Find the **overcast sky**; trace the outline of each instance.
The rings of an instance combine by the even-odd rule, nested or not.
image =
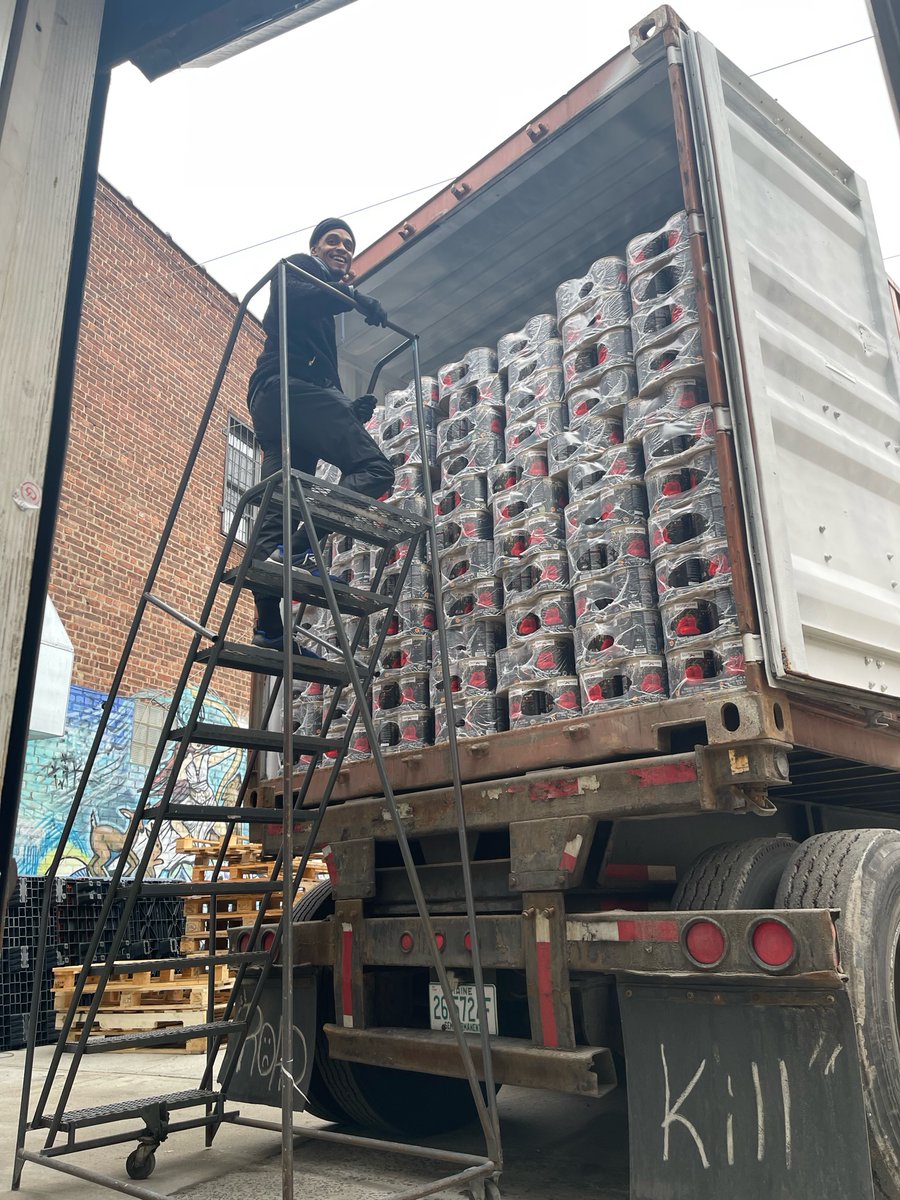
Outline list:
[[[349,215],[361,249],[575,84],[627,45],[628,29],[653,7],[652,0],[416,0],[358,0],[345,8],[209,69],[183,69],[151,84],[130,64],[114,72],[101,157],[101,172],[231,291],[241,294],[281,256],[306,248],[308,237],[301,231],[325,215]],[[870,188],[887,269],[900,277],[900,145],[873,40],[760,75],[759,83],[864,178]],[[675,10],[750,74],[872,34],[863,0],[682,0]]]

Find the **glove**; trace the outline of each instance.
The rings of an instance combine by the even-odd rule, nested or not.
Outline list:
[[[355,415],[359,419],[362,424],[366,424],[373,416],[377,401],[376,395],[371,394],[366,394],[353,401],[351,406]]]
[[[373,326],[386,326],[388,318],[386,311],[377,299],[357,292],[355,298],[364,316],[366,324]]]

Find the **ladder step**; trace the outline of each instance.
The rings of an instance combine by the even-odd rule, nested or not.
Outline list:
[[[241,823],[270,824],[283,821],[282,809],[271,809],[244,807],[232,807],[216,805],[192,805],[170,804],[165,811],[166,817],[186,822],[216,822],[227,821]],[[147,808],[144,813],[144,819],[149,820],[155,818],[161,810],[158,806]]]
[[[283,746],[283,736],[281,732],[209,723],[198,723],[191,734],[192,743],[280,752]],[[309,736],[294,736],[293,741],[294,754],[314,754],[340,748],[343,740]],[[170,740],[180,740],[186,731],[182,728],[172,730],[169,736]]]
[[[237,1021],[218,1021],[185,1026],[140,1031],[89,1038],[84,1047],[84,1054],[104,1053],[144,1046],[183,1045],[190,1041],[212,1035],[238,1032],[245,1027],[245,1023]],[[63,1049],[68,1053],[74,1053],[77,1041],[65,1042]]]
[[[393,546],[408,541],[427,527],[427,521],[406,510],[368,498],[358,493],[297,471],[292,471],[293,476],[300,481],[317,533],[335,532],[350,535],[364,542],[380,546]],[[282,490],[277,486],[272,501],[280,500]]]
[[[217,666],[280,677],[283,672],[283,657],[280,651],[236,643],[225,642],[218,655]],[[350,680],[349,673],[343,662],[303,656],[295,654],[293,660],[293,679],[335,686],[347,686]],[[196,662],[201,663],[208,662],[214,648],[206,647],[196,655]]]
[[[391,602],[387,596],[350,587],[341,583],[332,583],[339,610],[342,614],[350,616],[369,616],[388,608]],[[264,562],[251,565],[246,574],[244,587],[251,588],[259,595],[281,597],[283,588],[283,575],[281,566],[275,563]],[[328,604],[321,580],[308,572],[295,568],[292,572],[292,595],[294,600],[314,607],[327,608]],[[221,577],[224,584],[234,584],[237,570],[229,570]]]
[[[61,1128],[68,1130],[113,1122],[140,1115],[148,1109],[164,1107],[167,1111],[219,1102],[221,1098],[219,1093],[202,1089],[192,1089],[149,1097],[117,1101],[107,1104],[88,1108],[69,1110],[62,1114]],[[52,1115],[43,1115],[36,1124],[41,1127],[50,1127],[53,1123]]]
[[[275,881],[265,877],[246,880],[219,880],[214,882],[174,881],[145,881],[141,883],[140,892],[143,897],[231,895],[237,896],[245,894],[270,893],[282,891],[283,885],[280,879]],[[123,883],[118,891],[124,895],[129,889],[129,885]],[[260,864],[268,869],[269,864]]]

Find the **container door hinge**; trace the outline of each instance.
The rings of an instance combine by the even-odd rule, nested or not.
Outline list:
[[[718,431],[733,432],[733,423],[731,409],[724,407],[715,407],[713,410],[714,414],[715,426]]]
[[[671,45],[667,47],[667,61],[669,65],[683,66],[683,56],[680,47]]]
[[[761,635],[749,634],[744,634],[742,638],[745,662],[756,663],[763,663],[763,647]]]

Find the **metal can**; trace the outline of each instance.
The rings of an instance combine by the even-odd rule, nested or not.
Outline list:
[[[739,633],[736,606],[733,592],[729,583],[717,586],[707,586],[703,591],[695,590],[690,595],[670,594],[660,602],[660,611],[667,648],[673,650],[701,641],[724,636],[736,637]]]
[[[454,721],[457,738],[478,738],[509,729],[507,706],[505,697],[494,695],[466,696],[454,697],[453,706]],[[446,706],[442,703],[436,703],[434,709],[435,744],[442,744],[449,740],[446,724]]]
[[[547,405],[534,411],[525,419],[514,422],[507,426],[505,440],[506,454],[509,459],[514,460],[520,455],[539,448],[545,448],[549,439],[565,430],[566,409],[559,405]]]
[[[669,651],[667,658],[672,697],[681,697],[705,691],[725,690],[746,686],[745,655],[741,639],[725,637],[699,646]]]
[[[501,582],[492,576],[477,580],[464,580],[461,584],[446,587],[443,594],[444,612],[448,621],[465,618],[470,619],[489,617],[498,617],[503,615],[503,595]]]
[[[573,675],[517,684],[510,687],[508,695],[510,729],[526,728],[551,721],[568,719],[581,713],[579,680]]]
[[[500,464],[490,470],[487,477],[490,496],[494,497],[503,492],[516,489],[527,479],[539,479],[548,476],[548,462],[546,454],[542,449],[523,453],[513,462]]]
[[[445,398],[449,419],[454,419],[467,413],[474,409],[485,410],[492,409],[502,413],[505,409],[505,386],[501,374],[494,373],[485,376],[473,382],[461,385],[448,392]]]
[[[557,319],[562,322],[572,314],[588,307],[599,294],[610,292],[624,292],[627,288],[627,267],[624,259],[617,257],[605,257],[595,261],[585,276],[566,280],[556,288]]]
[[[652,556],[669,555],[676,546],[678,553],[687,554],[697,546],[717,540],[723,540],[727,537],[721,494],[717,484],[706,488],[694,489],[676,498],[671,504],[651,515],[649,522],[649,533]]]
[[[572,632],[575,626],[575,613],[573,597],[568,590],[527,596],[507,603],[505,614],[508,647],[521,646],[531,638]]]
[[[646,525],[616,525],[611,523],[590,527],[575,527],[566,538],[570,569],[570,578],[573,584],[589,579],[619,564],[650,562],[650,545]],[[574,506],[570,504],[566,515]]]
[[[483,543],[490,543],[492,538],[492,529],[491,514],[484,508],[460,509],[452,513],[450,517],[441,519],[436,525],[438,551],[441,556],[451,550],[473,546]]]
[[[495,693],[497,686],[497,671],[494,655],[480,658],[455,658],[450,661],[450,689],[454,696],[477,696]],[[433,704],[443,700],[443,674],[439,661],[432,668],[430,679],[430,692]]]
[[[550,339],[559,338],[556,317],[552,314],[539,314],[530,318],[521,329],[504,335],[498,340],[497,353],[499,371],[504,371],[515,360],[529,355],[539,345]]]
[[[503,434],[491,434],[464,451],[444,457],[441,461],[441,486],[444,490],[456,485],[456,480],[473,475],[485,475],[490,468],[503,461],[506,453]]]
[[[570,430],[578,430],[584,422],[613,415],[619,417],[620,423],[626,407],[637,395],[637,377],[633,365],[612,368],[604,372],[593,386],[574,389],[569,387],[567,395],[568,421]]]
[[[567,477],[569,495],[573,501],[585,500],[598,493],[605,482],[622,481],[643,481],[643,457],[640,446],[632,444],[612,447],[590,460],[573,462],[569,467]]]
[[[625,255],[629,278],[657,267],[683,252],[689,244],[688,218],[686,211],[679,211],[671,216],[661,229],[636,236],[627,243]]]
[[[694,285],[695,281],[689,247],[686,243],[683,247],[678,247],[672,256],[652,263],[643,270],[634,272],[630,278],[629,287],[632,303],[636,312],[640,309],[666,298],[685,285]]]
[[[391,445],[385,449],[385,455],[390,463],[397,469],[403,469],[411,465],[423,465],[422,448],[420,436],[416,429],[408,432],[402,437],[398,437]],[[437,437],[433,431],[426,431],[424,436],[425,446],[425,462],[429,466],[433,466],[437,460]]]
[[[561,324],[563,346],[566,353],[585,349],[593,345],[610,329],[626,327],[631,319],[632,306],[628,291],[599,293],[586,307],[564,319]]]
[[[584,349],[577,349],[564,355],[564,374],[567,393],[580,389],[595,387],[606,372],[616,368],[631,367],[633,360],[632,337],[630,328],[622,327],[603,332],[594,344]]]
[[[719,540],[700,545],[687,554],[673,552],[659,556],[654,563],[658,594],[662,600],[673,594],[690,594],[711,584],[731,583],[732,573],[729,548],[726,540]]]
[[[539,371],[525,379],[509,390],[506,397],[506,409],[509,422],[519,421],[528,417],[537,409],[550,405],[560,405],[564,403],[565,385],[563,369],[561,365]]]
[[[486,476],[468,476],[458,480],[455,485],[434,494],[434,513],[436,522],[449,518],[460,509],[469,511],[480,508],[487,510],[488,486]]]
[[[385,394],[384,409],[384,421],[390,420],[393,414],[408,405],[415,406],[416,400],[415,383],[411,380],[406,387],[389,391]],[[438,382],[435,377],[427,376],[420,376],[420,382],[423,402],[423,406],[427,408],[437,408],[440,404]]]
[[[476,347],[469,350],[458,362],[445,364],[438,369],[439,394],[443,400],[449,393],[462,385],[468,385],[497,372],[498,366],[496,351],[489,347]]]
[[[487,436],[504,434],[505,416],[501,410],[490,408],[475,408],[466,413],[441,422],[437,429],[438,454],[441,458],[466,451]]]
[[[515,358],[509,364],[507,373],[509,390],[512,390],[522,385],[542,371],[549,369],[562,369],[563,344],[559,338],[551,338],[535,344],[530,351]]]
[[[698,325],[687,325],[676,332],[671,341],[658,345],[648,347],[636,353],[634,362],[638,381],[639,397],[643,399],[656,394],[661,388],[675,379],[694,378],[703,370],[703,355]]]
[[[641,399],[636,396],[630,399],[624,413],[626,440],[635,440],[643,437],[660,425],[680,425],[694,407],[710,405],[706,379],[700,376],[695,378],[677,378],[662,386],[657,393]]]
[[[648,471],[673,461],[682,461],[700,451],[706,451],[714,456],[715,422],[712,408],[708,406],[698,406],[684,413],[678,422],[654,425],[641,437]]]
[[[490,658],[506,645],[505,624],[500,613],[490,618],[478,618],[464,617],[447,620],[447,634],[448,654],[452,660],[469,656],[479,658]],[[438,647],[436,640],[433,644],[433,665],[439,665]]]
[[[657,593],[652,569],[648,561],[631,561],[626,559],[574,585],[573,592],[577,625],[588,623],[627,611],[638,609],[655,609],[657,602]]]
[[[383,754],[393,753],[422,748],[433,744],[433,715],[431,709],[403,711],[402,715],[388,715],[375,720],[375,727],[380,748]]]
[[[404,599],[397,604],[395,611],[387,618],[386,639],[407,635],[433,632],[436,627],[436,611],[432,600]],[[370,619],[370,631],[373,639],[377,637],[385,618],[385,613],[376,613]]]
[[[566,552],[559,550],[542,552],[503,568],[500,573],[507,601],[512,597],[524,599],[540,592],[556,591],[569,587],[569,564]]]
[[[389,420],[385,421],[381,430],[381,445],[387,454],[396,445],[405,445],[413,435],[417,435],[419,424],[415,404],[410,404],[394,410]],[[425,430],[430,433],[436,433],[440,420],[440,414],[437,409],[428,407],[423,410]]]
[[[414,599],[433,599],[433,590],[431,570],[429,565],[416,559],[410,566],[399,600]],[[389,597],[394,596],[399,579],[401,567],[395,566],[386,571],[383,576],[378,590],[379,594]]]
[[[420,709],[428,707],[430,703],[430,685],[428,672],[405,672],[384,674],[375,683],[372,690],[372,713],[380,715],[399,710]]]
[[[531,557],[543,551],[554,550],[561,550],[565,548],[565,513],[573,506],[569,505],[562,513],[539,514],[528,517],[522,525],[496,536],[494,540],[494,571],[499,572],[504,568],[515,564],[517,560]]]
[[[496,654],[496,686],[498,691],[505,691],[517,683],[556,678],[560,676],[570,676],[575,673],[574,649],[571,634],[555,638],[540,637],[526,645],[509,647]]]
[[[561,514],[566,506],[567,490],[562,482],[544,477],[531,478],[525,477],[517,487],[503,491],[493,497],[492,507],[494,534],[498,537],[508,530],[521,527],[525,522],[545,514]]]
[[[696,288],[693,284],[686,284],[668,296],[648,303],[635,310],[631,323],[633,346],[636,353],[670,340],[684,328],[695,326],[700,318]]]
[[[693,453],[660,463],[646,472],[646,484],[650,512],[659,512],[689,501],[691,493],[700,490],[710,490],[719,480],[715,450],[709,446],[696,449]]]
[[[578,626],[575,632],[575,647],[578,672],[582,674],[614,660],[648,656],[659,657],[665,652],[658,611],[654,608],[618,612]]]
[[[627,658],[611,662],[584,672],[580,676],[585,715],[592,715],[613,709],[634,704],[658,702],[668,696],[668,687],[666,666],[663,658],[655,656],[643,658]]]
[[[441,577],[444,584],[450,586],[485,578],[493,573],[494,544],[491,539],[472,544],[458,545],[452,549],[440,554],[440,565]]]
[[[379,660],[379,669],[384,672],[409,672],[428,673],[431,666],[432,647],[430,634],[407,634],[384,639]]]

